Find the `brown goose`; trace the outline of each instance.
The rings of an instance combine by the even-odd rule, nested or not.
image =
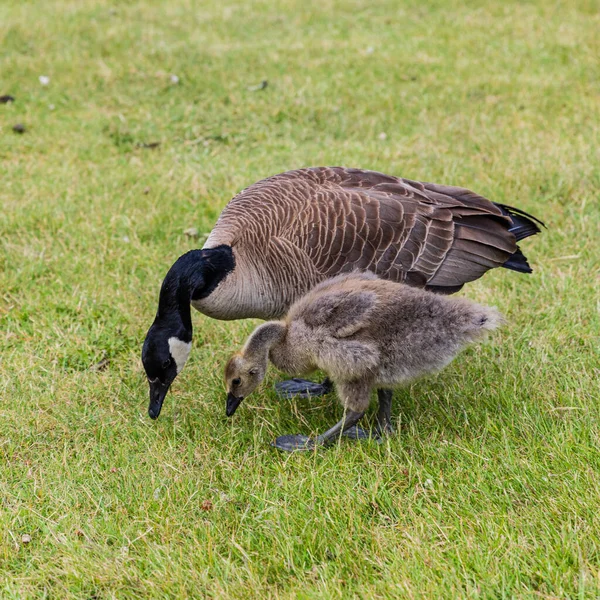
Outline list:
[[[304,375],[320,368],[330,375],[346,414],[336,425],[312,440],[302,435],[288,435],[277,438],[275,446],[285,451],[307,450],[330,441],[350,428],[355,427],[354,437],[366,435],[357,425],[368,407],[372,390],[378,387],[379,409],[377,417],[377,433],[392,432],[391,411],[392,388],[441,369],[451,362],[462,349],[499,325],[503,319],[496,309],[482,306],[462,298],[451,298],[401,284],[379,279],[372,273],[352,273],[337,276],[319,284],[293,305],[284,319],[266,322],[255,329],[240,352],[232,356],[225,369],[225,382],[228,393],[226,414],[232,416],[240,403],[264,380],[269,360],[286,373]]]
[[[192,330],[190,303],[200,312],[218,319],[262,318],[269,319],[283,316],[292,303],[325,278],[354,270],[372,271],[382,278],[446,294],[456,292],[467,282],[477,279],[489,269],[500,266],[527,274],[532,270],[516,242],[540,232],[537,219],[518,209],[492,202],[466,189],[408,180],[372,171],[334,167],[319,167],[286,172],[255,183],[234,197],[223,210],[203,249],[190,251],[179,258],[167,273],[161,288],[157,315],[147,334],[142,353],[143,362],[150,386],[149,416],[158,417],[169,387],[186,362],[191,348]],[[307,389],[308,381],[286,388],[292,393]]]

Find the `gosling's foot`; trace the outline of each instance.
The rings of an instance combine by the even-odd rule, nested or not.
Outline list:
[[[373,439],[377,441],[379,440],[379,433],[375,431],[372,432],[368,431],[357,425],[355,425],[343,432],[344,436],[354,440],[360,440]]]
[[[271,445],[281,450],[289,452],[313,450],[316,444],[314,439],[300,434],[294,435],[285,435],[277,437]],[[371,439],[380,444],[382,439],[376,431],[371,432],[355,425],[346,430],[342,435],[350,439],[357,440],[364,440]],[[329,440],[329,444],[335,440]]]
[[[276,438],[272,445],[280,450],[290,452],[312,450],[315,446],[314,441],[310,438],[300,434],[295,435],[284,435]]]
[[[286,399],[290,399],[296,397],[305,398],[318,397],[327,394],[331,389],[331,384],[326,380],[322,383],[317,383],[297,378],[296,378],[275,384],[275,388],[278,395],[279,396]]]

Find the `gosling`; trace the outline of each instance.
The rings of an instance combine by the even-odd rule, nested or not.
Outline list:
[[[240,352],[231,357],[225,368],[227,396],[226,415],[232,416],[240,404],[264,379],[269,358],[278,369],[295,376],[304,376],[319,368],[327,373],[334,384],[345,413],[342,419],[326,432],[312,439],[301,435],[279,436],[273,445],[287,451],[308,450],[331,441],[343,433],[353,429],[353,437],[363,437],[364,433],[357,425],[368,407],[372,390],[378,388],[379,408],[376,423],[377,433],[392,433],[391,412],[392,388],[439,370],[449,364],[462,349],[502,323],[503,319],[497,309],[479,305],[466,299],[439,295],[402,284],[379,279],[371,273],[349,273],[324,281],[291,306],[284,320],[266,322],[255,329]]]

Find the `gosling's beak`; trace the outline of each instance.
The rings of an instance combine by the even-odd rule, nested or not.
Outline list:
[[[230,417],[234,414],[236,410],[242,401],[244,397],[239,397],[234,396],[230,391],[227,396],[226,413],[227,416]]]
[[[164,384],[157,379],[153,381],[149,381],[149,395],[150,399],[149,403],[148,414],[152,419],[156,419],[160,414],[163,403],[170,386],[170,384]]]

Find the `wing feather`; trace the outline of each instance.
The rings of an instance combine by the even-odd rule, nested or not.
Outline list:
[[[232,200],[222,213],[209,239],[210,244],[222,243],[235,244],[244,239],[248,247],[261,248],[272,236],[288,240],[301,249],[312,265],[310,276],[319,280],[355,269],[370,270],[384,278],[437,289],[454,288],[479,277],[489,269],[507,264],[511,268],[510,259],[518,252],[516,236],[525,237],[538,231],[537,225],[522,211],[494,203],[468,189],[398,178],[373,171],[335,167],[296,170],[278,175],[252,185]],[[295,275],[301,280],[302,272]]]

